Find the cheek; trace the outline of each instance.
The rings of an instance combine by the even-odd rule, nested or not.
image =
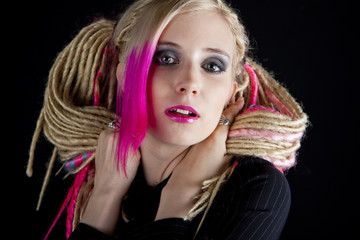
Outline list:
[[[214,111],[218,112],[222,112],[226,106],[227,106],[230,101],[232,95],[233,85],[232,81],[229,79],[225,79],[228,81],[222,81],[219,83],[214,81],[212,84],[208,84],[208,86],[206,90],[206,101],[208,104]]]
[[[217,125],[221,115],[228,102],[229,98],[227,88],[218,88],[217,91],[213,91],[208,97],[207,102],[206,100],[207,105],[206,112],[206,120],[204,119],[206,123],[210,128],[214,130]]]
[[[154,89],[154,82],[155,70],[152,66],[149,71],[148,77],[147,88],[147,97],[148,109],[148,113],[149,125],[152,126],[156,125],[156,121],[154,113],[155,109],[155,106],[154,106],[156,99],[156,95],[155,97],[153,93]]]
[[[208,95],[207,96],[206,103],[207,107],[206,112],[206,118],[207,116],[206,122],[209,127],[215,129],[222,113],[229,103],[232,95],[232,84],[225,85],[223,84],[218,84],[216,87],[216,84],[213,84],[212,87],[207,90]]]
[[[158,123],[158,119],[162,112],[164,108],[165,110],[165,105],[167,98],[166,96],[169,95],[169,87],[163,79],[167,79],[159,72],[161,71],[156,71],[156,66],[150,68],[148,81],[147,86],[148,111],[149,123],[150,126],[154,128],[157,127]]]

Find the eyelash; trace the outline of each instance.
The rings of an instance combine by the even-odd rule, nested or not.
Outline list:
[[[225,67],[221,60],[216,59],[212,59],[208,62],[203,62],[201,65],[205,71],[212,73],[217,74],[221,73],[225,71]],[[215,67],[218,69],[216,70],[212,70],[208,67]]]
[[[164,66],[168,65],[177,64],[179,63],[179,61],[177,57],[172,52],[164,50],[155,52],[153,60],[156,64]],[[165,57],[174,61],[169,63],[163,61],[163,57],[164,59]]]
[[[179,64],[179,60],[176,55],[172,51],[164,50],[160,50],[154,54],[153,61],[155,63],[161,66],[171,66],[169,65]],[[214,74],[219,74],[225,71],[226,70],[225,66],[221,60],[214,58],[209,58],[211,59],[207,59],[201,63],[201,67],[207,72]],[[212,70],[211,68],[216,68],[216,70]],[[164,59],[166,57],[167,61]]]

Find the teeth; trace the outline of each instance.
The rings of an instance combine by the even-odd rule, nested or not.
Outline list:
[[[176,112],[183,114],[188,115],[192,112],[189,111],[180,109],[176,109]]]
[[[180,109],[173,109],[172,112],[175,112],[186,115],[196,115],[191,112],[191,111]]]

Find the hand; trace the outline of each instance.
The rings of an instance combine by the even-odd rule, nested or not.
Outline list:
[[[94,188],[89,200],[87,207],[81,219],[82,222],[110,236],[114,234],[120,213],[121,201],[126,194],[130,185],[135,177],[140,160],[140,153],[138,149],[135,154],[129,152],[126,167],[127,176],[126,177],[121,166],[117,167],[116,154],[115,147],[118,143],[114,141],[114,133],[111,129],[106,129],[99,136],[95,159],[95,169]]]
[[[95,168],[94,191],[99,192],[106,194],[112,192],[122,197],[126,194],[130,185],[135,177],[140,161],[141,154],[138,149],[135,154],[129,151],[126,167],[126,171],[127,175],[126,177],[124,171],[120,163],[117,167],[116,152],[117,141],[114,141],[114,131],[109,129],[105,129],[99,136],[95,159]]]
[[[224,157],[226,153],[226,140],[230,126],[218,125],[212,134],[205,140],[191,147],[191,148],[185,157],[174,170],[167,184],[164,188],[162,192],[159,208],[156,219],[160,219],[170,217],[180,217],[184,218],[193,205],[193,200],[200,190],[204,181],[213,177],[217,176],[222,169],[227,166],[228,162],[224,161]],[[243,107],[244,103],[243,98],[239,98],[236,102],[232,100],[230,105],[223,113],[232,123],[235,117]]]

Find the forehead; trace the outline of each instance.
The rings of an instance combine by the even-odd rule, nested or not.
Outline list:
[[[174,42],[183,47],[188,49],[197,48],[216,48],[224,50],[232,57],[235,47],[234,37],[226,20],[218,13],[214,11],[197,11],[176,15],[164,30],[160,37],[160,41],[165,41]]]

